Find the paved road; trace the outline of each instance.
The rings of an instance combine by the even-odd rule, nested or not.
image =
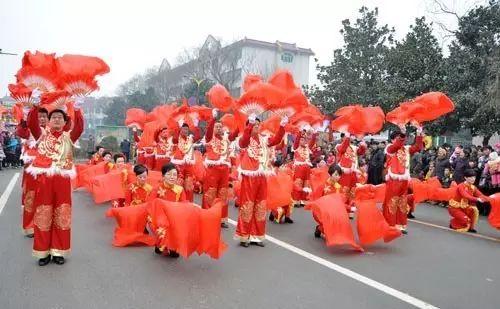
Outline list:
[[[326,248],[323,242],[313,237],[314,222],[308,212],[300,208],[294,212],[295,225],[268,224],[268,233],[277,239],[306,251],[308,256],[324,262],[318,263],[269,241],[266,247],[241,248],[232,239],[233,227],[223,233],[230,248],[221,260],[213,260],[205,256],[174,260],[155,255],[151,248],[137,247],[117,249],[110,245],[115,222],[104,217],[106,206],[95,206],[88,193],[74,192],[72,255],[63,267],[53,264],[40,268],[31,256],[31,239],[23,238],[20,232],[20,190],[16,185],[0,217],[0,308],[272,308],[412,308],[411,304],[388,294],[384,285],[379,290],[324,266],[330,262],[352,271],[375,281],[427,303],[438,308],[500,308],[500,232],[492,229],[482,219],[479,226],[480,233],[498,239],[494,241],[461,234],[414,222],[410,223],[410,234],[389,244],[377,244],[367,248],[363,255],[346,248]],[[418,220],[442,226],[447,226],[446,209],[421,204],[416,213]],[[0,171],[0,194],[4,191],[16,170]],[[236,210],[231,207],[230,216],[236,219]]]

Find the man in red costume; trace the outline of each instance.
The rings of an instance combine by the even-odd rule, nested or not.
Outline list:
[[[194,135],[190,133],[190,130],[188,125],[184,123],[181,127],[178,136],[174,136],[173,140],[174,148],[172,162],[176,165],[179,173],[179,184],[182,185],[186,193],[187,200],[193,203],[194,177],[194,166],[195,162],[194,157],[194,144],[200,140],[201,138],[199,129],[196,127],[193,129]]]
[[[354,195],[354,189],[356,185],[357,181],[357,175],[360,173],[358,161],[358,156],[364,155],[366,151],[367,147],[364,142],[360,143],[358,147],[352,144],[350,134],[347,132],[343,138],[342,143],[336,146],[338,164],[342,170],[342,174],[339,182],[346,190],[348,201],[351,201]],[[352,213],[355,209],[348,209]]]
[[[402,231],[403,234],[407,234],[407,216],[409,208],[408,204],[407,195],[409,182],[411,178],[409,169],[410,165],[410,159],[413,154],[421,150],[423,146],[423,141],[421,133],[423,128],[416,126],[417,130],[417,134],[415,138],[415,143],[410,146],[405,145],[406,139],[406,135],[401,131],[396,131],[391,134],[391,143],[387,146],[385,151],[386,155],[386,163],[388,168],[386,178],[386,191],[385,200],[383,206],[383,213],[387,223],[391,226],[395,226]]]
[[[155,134],[155,138],[154,155],[154,164],[153,170],[157,171],[161,171],[164,165],[170,162],[173,148],[172,139],[167,128],[162,126]]]
[[[476,233],[475,226],[478,220],[479,213],[475,204],[478,202],[482,203],[487,201],[489,199],[481,193],[474,185],[476,177],[476,171],[468,169],[464,172],[465,182],[459,184],[454,198],[449,201],[448,211],[451,217],[450,224],[450,228],[460,232],[465,232]]]
[[[139,147],[137,146],[137,164],[141,164],[146,166],[151,169],[154,167],[154,148],[152,147]],[[141,138],[139,136],[137,132],[137,128],[133,126],[134,142],[138,145],[139,143]]]
[[[30,132],[26,121],[22,120],[18,125],[16,129],[16,135],[23,140],[23,144],[22,153],[20,159],[23,160],[24,168],[22,179],[22,208],[23,212],[22,217],[22,226],[24,235],[30,238],[34,236],[33,222],[34,208],[34,201],[36,189],[36,181],[33,176],[26,171],[30,164],[36,156],[37,151],[36,146],[36,142]],[[38,112],[38,116],[40,127],[44,129],[48,121],[48,111],[44,108],[39,108]]]
[[[125,193],[125,206],[133,206],[137,205],[142,204],[148,201],[152,198],[152,194],[153,188],[147,181],[148,171],[147,167],[141,164],[134,166],[134,172],[136,176],[136,181],[129,185]]]
[[[221,199],[224,204],[222,210],[222,218],[221,227],[228,228],[227,222],[228,216],[228,201],[229,179],[231,164],[230,157],[230,143],[234,141],[238,134],[238,130],[231,134],[225,133],[221,122],[215,121],[218,113],[215,108],[213,111],[213,119],[208,126],[205,137],[205,142],[206,150],[204,163],[206,167],[206,175],[203,184],[203,194],[202,207],[206,209],[210,208],[216,198]]]
[[[294,173],[293,175],[294,185],[292,193],[292,197],[294,205],[299,207],[303,207],[305,202],[308,198],[308,195],[312,192],[311,187],[309,182],[312,164],[310,161],[310,157],[312,154],[312,150],[315,144],[316,134],[313,134],[311,138],[308,138],[305,130],[296,137],[293,148],[294,150]]]
[[[26,171],[35,177],[37,183],[34,204],[34,232],[33,255],[39,258],[39,265],[43,266],[49,264],[52,255],[54,263],[62,265],[65,261],[64,257],[70,250],[71,222],[71,178],[77,176],[73,162],[73,146],[82,134],[84,126],[82,114],[80,110],[80,102],[76,101],[72,131],[63,131],[69,119],[66,113],[60,109],[56,109],[50,112],[49,117],[48,129],[41,131],[37,106],[33,108],[28,116],[28,126],[34,138],[38,140],[36,157]]]
[[[266,214],[267,186],[266,175],[273,172],[269,148],[278,145],[281,141],[284,135],[284,127],[289,120],[286,116],[281,120],[279,132],[270,139],[259,134],[259,122],[254,114],[250,115],[243,135],[238,142],[241,149],[241,163],[239,171],[242,176],[239,200],[239,209],[238,222],[235,237],[240,240],[240,246],[248,247],[251,242],[263,248],[264,244],[263,241],[265,237]]]

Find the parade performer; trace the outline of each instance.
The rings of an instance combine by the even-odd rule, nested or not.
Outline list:
[[[281,159],[275,158],[274,163],[273,161],[275,175],[271,175],[267,180],[268,184],[268,190],[275,188],[279,188],[279,191],[272,194],[268,194],[267,203],[267,207],[271,210],[269,216],[269,221],[274,221],[277,223],[286,223],[293,224],[294,222],[291,218],[294,206],[291,196],[294,188],[292,175],[293,171],[285,165]],[[274,207],[273,202],[278,207]]]
[[[406,138],[406,134],[401,131],[396,131],[391,134],[391,143],[387,146],[385,151],[386,155],[387,168],[386,183],[386,193],[383,208],[384,217],[390,226],[395,226],[401,230],[403,234],[407,234],[407,216],[409,208],[408,204],[407,195],[410,178],[410,159],[413,154],[421,150],[423,146],[423,142],[421,133],[423,128],[416,126],[417,130],[417,134],[415,138],[415,143],[410,146],[405,146]]]
[[[136,177],[136,181],[129,185],[125,193],[125,206],[133,206],[141,204],[146,202],[151,199],[151,195],[153,188],[147,181],[148,172],[148,168],[140,164],[135,166],[133,170]]]
[[[266,213],[267,209],[266,202],[268,192],[267,191],[266,175],[272,171],[271,160],[269,156],[269,148],[280,143],[284,135],[284,126],[289,122],[286,116],[282,118],[278,132],[270,139],[259,134],[259,125],[260,121],[256,118],[255,114],[251,114],[248,119],[246,128],[242,136],[239,141],[239,145],[241,149],[241,164],[239,171],[242,176],[239,200],[239,209],[238,222],[235,237],[240,240],[240,244],[245,247],[248,247],[250,242],[262,247],[264,246],[263,241],[265,237]]]
[[[292,197],[294,206],[303,207],[305,202],[312,191],[309,183],[312,165],[310,159],[316,138],[316,134],[314,134],[309,139],[305,130],[296,136],[293,148],[294,154],[293,168],[294,172],[293,174],[294,186],[292,193]]]
[[[137,146],[137,164],[141,164],[146,166],[151,169],[154,167],[154,148],[152,147],[141,147]],[[134,142],[138,145],[141,139],[138,134],[137,132],[137,128],[133,126]]]
[[[174,136],[173,141],[174,146],[173,155],[171,162],[174,163],[177,167],[179,174],[178,180],[180,185],[182,185],[185,191],[188,201],[193,202],[194,194],[193,195],[194,185],[194,170],[193,170],[195,162],[194,157],[194,144],[201,139],[200,132],[195,122],[193,130],[194,136],[190,131],[189,125],[183,122],[177,136]]]
[[[96,151],[89,161],[89,165],[96,165],[103,161],[103,155],[105,151],[105,148],[101,146],[97,146],[96,149]]]
[[[22,218],[22,226],[24,235],[30,238],[34,237],[33,220],[34,200],[36,189],[36,181],[32,175],[26,172],[26,170],[35,157],[37,152],[36,147],[36,142],[30,132],[26,121],[22,120],[18,125],[16,129],[16,135],[22,139],[22,153],[20,159],[24,162],[24,167],[22,179],[22,207],[23,211]],[[48,111],[44,108],[39,108],[38,112],[38,116],[40,127],[44,129],[48,121]]]
[[[121,174],[121,184],[124,189],[124,191],[126,191],[128,186],[131,181],[131,176],[128,168],[125,162],[126,158],[124,154],[115,154],[113,158],[114,162],[112,166],[109,171],[115,170],[119,170]],[[113,208],[116,208],[125,206],[125,198],[117,198],[119,199],[112,200],[111,204]]]
[[[154,190],[153,197],[172,202],[187,202],[186,195],[183,187],[177,184],[178,178],[178,173],[174,163],[167,163],[162,168],[162,174],[163,178],[161,184]],[[157,240],[155,248],[155,253],[169,256],[175,258],[179,257],[179,254],[173,250],[168,250],[170,249],[161,246],[161,243],[166,234],[168,226],[168,222],[160,222],[163,220],[159,220],[158,216],[150,215],[149,224]]]
[[[451,217],[450,224],[450,228],[460,232],[465,232],[476,233],[475,226],[478,220],[479,213],[475,203],[480,202],[480,203],[488,201],[488,197],[484,196],[474,185],[476,177],[475,171],[469,169],[464,172],[465,182],[461,183],[457,186],[455,197],[449,201],[448,211]]]
[[[206,150],[204,163],[206,167],[206,175],[203,181],[203,194],[202,207],[206,209],[210,208],[217,197],[223,203],[222,212],[223,210],[221,226],[228,229],[227,221],[228,217],[228,202],[229,180],[231,165],[230,155],[231,149],[230,145],[236,138],[238,134],[238,129],[232,133],[224,132],[222,123],[216,119],[218,113],[217,109],[213,109],[213,117],[208,126],[205,137],[205,144]]]
[[[342,186],[346,188],[347,198],[351,201],[354,195],[354,189],[357,182],[357,176],[361,173],[359,169],[358,156],[364,155],[367,149],[366,145],[363,141],[357,147],[351,143],[351,138],[349,133],[345,133],[341,144],[337,145],[336,148],[337,153],[338,163],[343,172],[339,181]],[[351,212],[355,211],[355,208],[349,210]]]
[[[49,264],[52,255],[55,264],[64,264],[64,257],[70,250],[71,222],[71,177],[75,177],[76,173],[73,162],[73,146],[82,134],[84,126],[82,114],[80,110],[80,102],[76,102],[72,129],[68,132],[63,130],[69,119],[65,111],[57,108],[49,113],[48,130],[41,130],[38,115],[38,107],[34,107],[28,116],[28,126],[34,138],[38,140],[36,157],[26,171],[35,177],[37,189],[35,195],[34,206],[34,232],[33,255],[39,258],[39,265],[43,266]]]
[[[153,170],[157,171],[161,171],[164,165],[170,162],[172,154],[173,146],[172,139],[171,135],[169,131],[166,127],[162,127],[155,132],[155,143],[153,151],[154,155],[154,159]]]

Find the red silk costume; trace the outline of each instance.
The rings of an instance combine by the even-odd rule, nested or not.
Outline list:
[[[267,186],[266,175],[273,172],[271,165],[271,160],[269,148],[278,145],[281,141],[284,135],[284,127],[281,126],[277,134],[269,140],[268,138],[260,135],[256,135],[252,136],[253,124],[249,124],[246,128],[242,136],[239,141],[239,145],[241,149],[241,163],[239,171],[242,176],[240,193],[238,201],[239,206],[238,222],[235,237],[243,242],[261,242],[265,237],[266,214],[267,210],[266,202],[267,196]]]
[[[451,217],[450,223],[450,227],[461,232],[466,232],[470,229],[473,229],[478,220],[479,213],[475,203],[478,202],[478,197],[484,201],[489,200],[473,185],[465,182],[458,185],[456,190],[455,197],[449,201],[448,211]]]
[[[131,181],[131,175],[127,167],[125,166],[120,169],[121,175],[121,184],[123,188],[124,191],[126,192],[128,185]],[[111,201],[111,204],[113,208],[125,207],[125,198],[119,198]],[[112,163],[108,163],[105,167],[105,169],[106,173],[118,169],[117,165]]]
[[[186,135],[180,131],[178,136],[173,138],[173,155],[171,162],[176,165],[178,172],[178,179],[179,185],[183,186],[187,198],[189,202],[193,202],[194,194],[194,166],[195,162],[194,157],[194,144],[201,139],[199,130],[196,128],[194,136],[192,135]]]
[[[154,149],[151,147],[137,147],[137,164],[141,164],[146,166],[149,167],[147,168],[152,170],[154,166]],[[140,141],[140,138],[136,131],[134,131],[134,140],[137,145]]]
[[[338,164],[341,168],[343,172],[339,179],[340,184],[348,189],[348,198],[351,199],[354,195],[353,189],[357,182],[357,174],[360,173],[359,169],[358,160],[358,156],[365,154],[366,150],[366,145],[363,143],[358,147],[351,145],[350,137],[344,137],[342,143],[336,146]]]
[[[206,150],[204,163],[206,167],[206,175],[203,181],[203,191],[202,208],[205,209],[211,208],[216,198],[220,199],[223,204],[221,217],[223,221],[227,221],[228,215],[228,201],[229,179],[231,164],[229,156],[231,151],[230,146],[231,142],[234,141],[238,134],[238,130],[237,130],[229,136],[227,133],[219,134],[214,133],[215,119],[209,123],[205,137],[206,145]]]
[[[383,208],[383,213],[387,223],[391,226],[395,226],[402,230],[406,230],[407,220],[407,216],[409,209],[407,197],[409,182],[411,178],[409,168],[411,155],[421,150],[423,146],[422,136],[417,135],[414,144],[410,146],[405,146],[405,138],[398,137],[390,144],[386,148],[386,160],[388,168],[386,179],[386,193]]]
[[[143,185],[139,185],[136,181],[135,183],[130,184],[128,188],[125,193],[125,206],[133,206],[137,205],[142,204],[151,200],[151,195],[153,188],[148,182]]]
[[[293,204],[304,204],[305,201],[308,200],[308,196],[311,191],[310,179],[311,169],[312,165],[310,161],[310,157],[312,153],[312,149],[315,144],[316,135],[313,136],[307,145],[300,146],[300,141],[302,138],[306,138],[305,135],[298,135],[295,140],[294,147],[294,172],[293,177],[294,185],[292,193]],[[309,189],[309,193],[304,191],[305,188]]]
[[[100,163],[101,162],[103,162],[103,158],[99,153],[95,153],[95,155],[94,153],[89,161],[89,165],[96,165]]]
[[[22,207],[22,227],[24,235],[30,235],[34,233],[33,225],[34,205],[34,200],[36,188],[36,182],[33,176],[26,172],[26,170],[36,155],[36,143],[31,134],[25,121],[23,121],[16,127],[16,135],[22,139],[22,153],[20,159],[22,159],[24,164],[22,179],[22,195],[21,199]]]
[[[332,194],[337,194],[342,197],[343,203],[347,205],[346,203],[347,201],[346,192],[347,188],[343,186],[338,182],[334,182],[329,178],[324,186],[323,191],[321,196],[324,196]],[[322,222],[320,218],[313,211],[313,216],[314,220],[318,223],[318,230],[323,234],[324,234],[324,230]],[[350,206],[348,210],[346,205],[346,209],[349,213]]]
[[[28,126],[34,138],[38,141],[36,157],[26,171],[36,178],[36,190],[34,202],[34,232],[33,255],[39,258],[44,258],[49,255],[56,256],[65,256],[70,250],[71,224],[71,178],[75,177],[76,173],[73,161],[73,145],[80,137],[84,129],[83,118],[80,110],[75,110],[73,122],[73,129],[69,132],[51,130],[53,129],[42,130],[39,125],[38,118],[38,110],[35,106],[28,115]]]

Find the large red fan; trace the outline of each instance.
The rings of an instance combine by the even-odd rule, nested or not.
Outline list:
[[[247,91],[252,87],[262,82],[262,77],[259,75],[253,74],[249,74],[245,76],[244,81],[242,87],[243,87],[243,91]]]
[[[220,109],[220,110],[225,112],[229,111],[232,107],[234,103],[234,99],[232,98],[230,94],[225,87],[219,84],[215,84],[207,93],[207,96],[210,103],[216,108]]]
[[[307,108],[309,103],[304,93],[295,83],[292,74],[286,70],[278,70],[269,78],[268,83],[277,87],[283,92],[283,97],[281,100],[272,102],[269,107],[269,110],[280,116],[286,116],[290,117],[302,111]]]
[[[224,114],[220,119],[220,121],[225,129],[231,133],[235,131],[238,127],[236,123],[236,120],[234,115],[232,114]]]
[[[33,102],[31,97],[32,93],[32,89],[28,87],[22,83],[18,83],[16,84],[9,84],[8,86],[11,96],[16,102],[16,104],[18,103],[25,106],[30,106]]]
[[[71,93],[73,95],[86,96],[99,88],[94,77],[108,73],[110,70],[109,66],[101,59],[97,57],[78,55],[72,55],[68,54],[56,59],[56,64],[60,87]]]
[[[147,113],[143,110],[139,108],[131,108],[126,111],[126,115],[125,124],[130,127],[138,127],[139,129],[143,129],[147,115]]]
[[[68,104],[72,103],[71,94],[68,92],[63,90],[60,90],[51,92],[44,93],[42,94],[40,100],[40,105],[46,108],[50,112],[51,110],[58,109],[66,109]]]
[[[30,51],[26,51],[22,60],[22,68],[17,72],[16,77],[18,83],[22,83],[32,89],[38,89],[43,92],[53,91],[56,90],[56,69],[55,54],[47,54],[36,51],[34,55]]]
[[[384,113],[380,107],[363,107],[360,105],[351,105],[339,109],[335,114],[338,117],[331,121],[331,128],[335,131],[357,135],[363,135],[369,133],[373,134],[377,133],[382,129],[384,122]]]

